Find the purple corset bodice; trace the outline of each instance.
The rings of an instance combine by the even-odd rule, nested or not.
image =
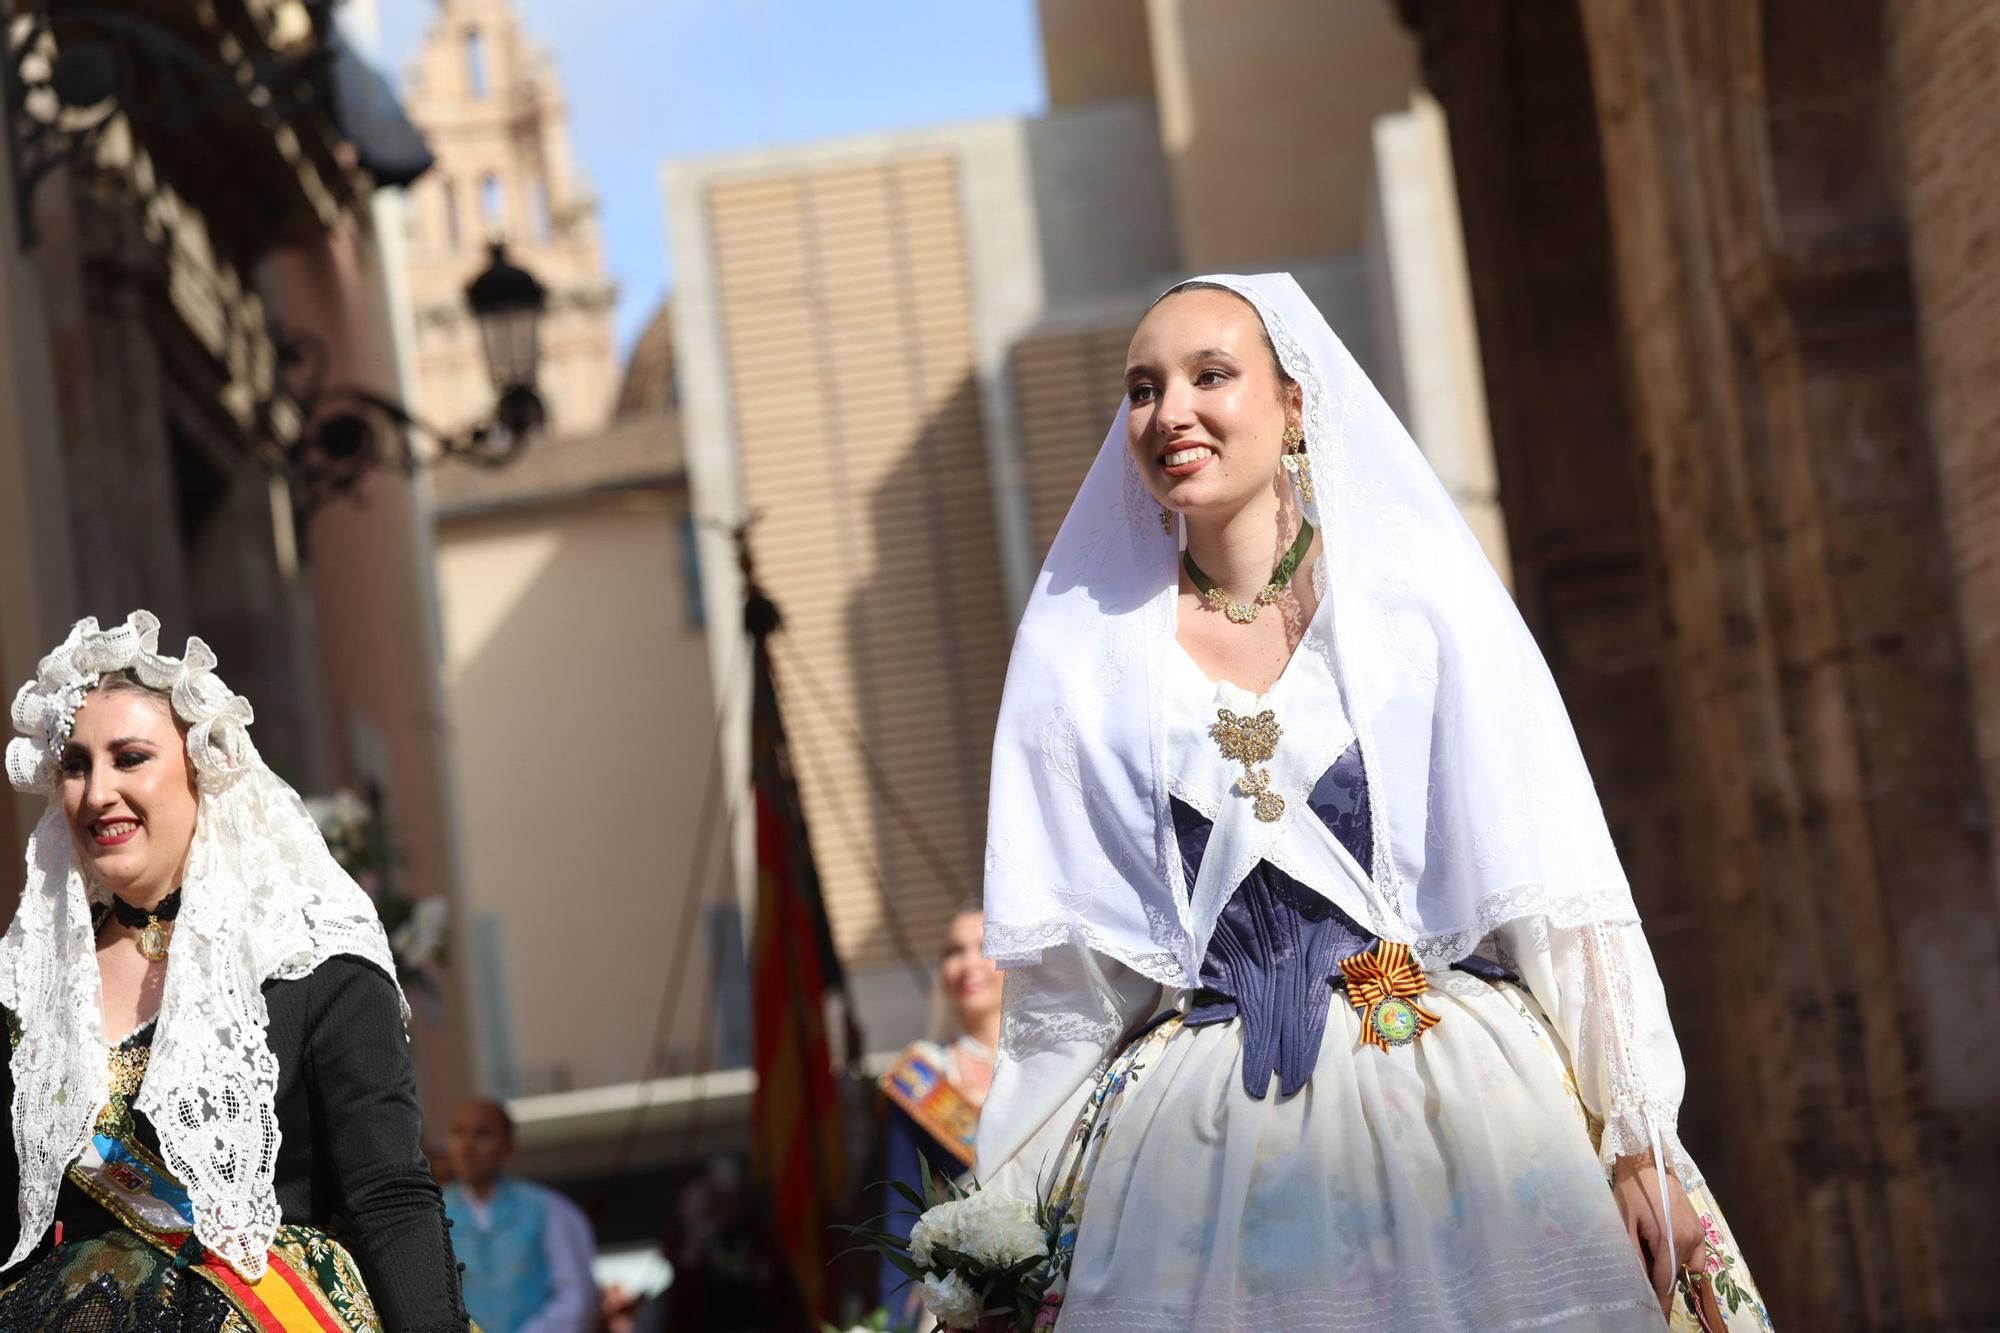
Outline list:
[[[1251,869],[1224,907],[1203,960],[1196,997],[1185,1021],[1193,1028],[1241,1017],[1244,1029],[1243,1078],[1247,1095],[1262,1100],[1274,1074],[1283,1098],[1302,1090],[1317,1064],[1341,960],[1372,947],[1379,938],[1319,894],[1265,860]],[[1307,803],[1363,868],[1373,863],[1368,789],[1357,741],[1320,777]],[[1175,798],[1171,811],[1191,893],[1212,826],[1199,812]],[[1507,970],[1480,958],[1469,958],[1454,966],[1489,979],[1512,979]]]

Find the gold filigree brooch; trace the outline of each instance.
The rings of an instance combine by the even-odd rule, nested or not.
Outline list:
[[[1282,796],[1271,790],[1269,769],[1258,767],[1271,761],[1283,733],[1273,711],[1268,709],[1252,717],[1242,717],[1227,709],[1219,709],[1216,722],[1210,726],[1209,733],[1227,759],[1243,764],[1244,772],[1237,785],[1243,794],[1254,799],[1256,817],[1262,822],[1274,822],[1282,817],[1286,804]]]

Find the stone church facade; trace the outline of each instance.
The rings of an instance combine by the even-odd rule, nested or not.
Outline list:
[[[1572,705],[1674,1000],[1690,1078],[1683,1128],[1726,1203],[1781,1328],[1914,1330],[2000,1327],[1990,1254],[2000,1235],[2000,897],[1993,838],[2000,777],[2000,298],[2000,7],[1949,0],[1546,0],[1398,0],[1450,125],[1518,596]]]

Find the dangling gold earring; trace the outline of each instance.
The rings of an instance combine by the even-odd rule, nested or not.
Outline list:
[[[1171,536],[1173,532],[1173,518],[1172,511],[1162,505],[1160,512],[1160,520],[1163,533]]]
[[[1314,497],[1310,460],[1305,447],[1305,436],[1301,427],[1294,425],[1288,427],[1281,438],[1286,450],[1281,461],[1283,468],[1291,474],[1302,503],[1313,503]]]

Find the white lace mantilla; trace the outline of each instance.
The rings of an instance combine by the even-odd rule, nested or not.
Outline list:
[[[135,1105],[158,1129],[164,1160],[191,1197],[200,1242],[248,1278],[260,1277],[280,1219],[273,1178],[280,1133],[275,1111],[277,1063],[266,1039],[265,981],[302,978],[331,956],[352,954],[396,976],[392,953],[372,901],[335,861],[298,795],[265,765],[249,737],[251,706],[214,676],[215,654],[193,637],[179,660],[157,653],[158,620],[136,610],[123,625],[100,631],[94,619],[81,620],[14,699],[7,769],[14,786],[52,798],[31,839],[20,908],[0,945],[0,1000],[19,1020],[12,1119],[20,1170],[19,1239],[1,1268],[19,1262],[49,1230],[64,1172],[82,1151],[108,1098],[107,1049],[87,878],[77,862],[59,795],[60,755],[76,708],[102,673],[124,670],[170,698],[197,775],[200,805],[149,1069]]]

